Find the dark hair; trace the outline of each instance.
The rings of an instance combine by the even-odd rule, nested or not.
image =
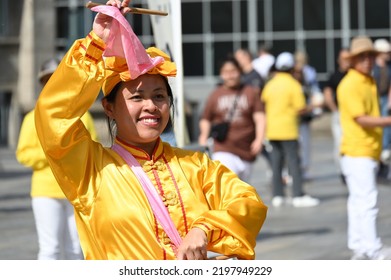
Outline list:
[[[221,70],[225,64],[229,63],[233,64],[242,74],[242,70],[239,63],[238,62],[234,57],[233,55],[228,55],[224,60],[220,61],[218,70],[221,71]]]
[[[264,52],[271,53],[272,51],[272,44],[269,42],[264,42],[260,44],[258,48],[258,52]]]
[[[109,94],[102,98],[108,100],[106,101],[113,104],[115,100],[119,90],[123,82],[118,82],[114,87]],[[175,108],[173,95],[171,87],[168,82],[168,79],[165,77],[160,75],[164,81],[164,82],[166,86],[169,98],[170,99],[169,104],[170,109],[174,112],[175,112]],[[116,125],[115,120],[111,119],[107,116],[107,120],[108,128],[111,140],[112,144],[113,143],[115,138],[116,132]],[[164,130],[165,131],[173,126],[174,119],[174,114],[170,114],[169,120]]]
[[[254,59],[254,56],[251,51],[247,48],[241,48],[237,49],[235,53],[238,51],[240,51],[244,53],[246,55],[252,60]]]

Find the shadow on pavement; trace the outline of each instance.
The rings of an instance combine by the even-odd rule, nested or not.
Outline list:
[[[287,237],[307,235],[321,235],[330,233],[332,230],[329,228],[320,228],[316,229],[302,230],[291,231],[273,232],[264,231],[259,234],[257,238],[257,240],[263,240],[272,238]]]

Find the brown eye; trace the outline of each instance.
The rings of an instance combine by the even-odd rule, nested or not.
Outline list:
[[[133,101],[141,101],[142,99],[143,98],[139,95],[132,95],[129,99]]]

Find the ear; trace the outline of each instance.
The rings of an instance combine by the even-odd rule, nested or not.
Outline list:
[[[112,103],[108,102],[106,98],[103,98],[101,102],[105,113],[109,118],[114,119],[114,116],[113,111],[114,113],[113,107],[114,105]]]

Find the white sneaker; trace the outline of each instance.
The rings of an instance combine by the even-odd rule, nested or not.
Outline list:
[[[313,207],[319,205],[320,201],[319,199],[315,198],[312,197],[308,195],[304,195],[304,196],[292,198],[292,205],[295,207]]]
[[[369,259],[367,255],[364,253],[358,253],[356,252],[352,255],[351,260],[367,260]]]
[[[387,149],[381,152],[380,161],[385,164],[388,165],[391,158],[391,150]]]
[[[284,197],[280,196],[275,196],[274,198],[273,196],[272,202],[271,200],[273,207],[281,207],[285,202],[285,201]]]
[[[371,260],[391,260],[391,247],[382,247],[378,252],[374,254],[375,255],[368,258]]]

